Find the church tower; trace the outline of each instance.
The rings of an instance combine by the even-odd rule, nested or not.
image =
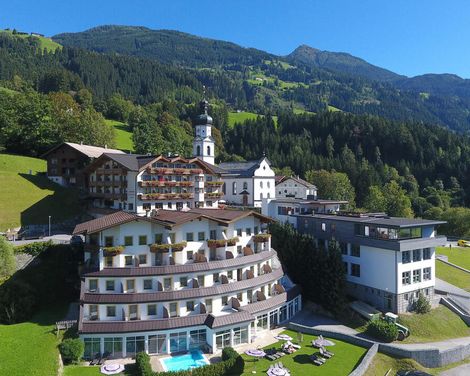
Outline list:
[[[208,108],[209,104],[207,100],[203,99],[200,103],[200,114],[196,116],[193,120],[193,124],[195,129],[195,137],[193,143],[193,155],[206,162],[211,164],[215,164],[215,143],[213,139],[211,134],[212,122],[212,117],[208,115]]]

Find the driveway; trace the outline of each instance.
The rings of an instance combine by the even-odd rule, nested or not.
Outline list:
[[[470,375],[470,364],[465,364],[460,366],[459,366],[449,370],[441,372],[439,375],[440,376],[466,376]]]

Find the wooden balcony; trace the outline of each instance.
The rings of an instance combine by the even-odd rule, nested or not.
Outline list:
[[[205,194],[205,198],[219,199],[224,196],[223,192],[206,192]]]
[[[152,180],[150,181],[139,181],[138,183],[140,187],[193,187],[195,182],[191,181],[168,181]]]
[[[167,200],[186,199],[193,199],[195,194],[191,193],[167,193],[163,194],[159,193],[151,193],[149,194],[140,194],[139,193],[138,198],[143,201],[156,200]]]
[[[147,173],[161,175],[189,175],[202,174],[204,170],[200,169],[176,168],[147,168]]]

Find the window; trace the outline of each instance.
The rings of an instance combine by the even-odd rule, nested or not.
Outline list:
[[[189,232],[187,233],[186,234],[186,241],[190,242],[194,241],[194,233],[190,232]]]
[[[201,156],[201,150],[200,145],[197,145],[196,151],[196,155],[199,156]]]
[[[421,261],[421,249],[416,249],[414,250],[413,251],[413,262]]]
[[[204,241],[205,239],[205,232],[198,232],[198,241]]]
[[[106,280],[106,291],[114,291],[115,289],[115,281],[113,280]]]
[[[237,234],[237,236],[241,237],[242,235],[242,229],[240,228],[236,230]]]
[[[135,280],[126,280],[126,291],[131,292],[133,292],[135,288]]]
[[[133,266],[133,256],[125,256],[125,266]]]
[[[358,264],[353,264],[352,262],[351,267],[351,275],[356,277],[360,277],[360,265]]]
[[[246,228],[246,234],[247,236],[251,236],[251,228]]]
[[[410,271],[407,271],[402,273],[402,285],[407,285],[411,284],[411,275]]]
[[[341,242],[340,243],[339,247],[340,245],[341,254],[343,255],[347,255],[348,253],[348,247],[347,243]]]
[[[208,237],[212,240],[215,240],[216,238],[216,230],[210,230],[210,236]]]
[[[172,278],[164,278],[164,290],[171,290],[172,288]]]
[[[242,254],[242,246],[237,246],[237,254],[240,255]]]
[[[193,251],[187,251],[187,260],[192,260],[193,258]]]
[[[187,287],[188,285],[188,278],[186,277],[180,277],[180,286],[183,287]]]
[[[205,300],[206,312],[208,313],[212,313],[212,299],[207,299]]]
[[[423,269],[423,280],[431,280],[431,267],[428,267]]]
[[[360,257],[360,245],[356,244],[351,244],[351,256],[358,257]]]
[[[198,275],[197,278],[198,283],[199,287],[204,287],[205,283],[205,279],[204,275]]]
[[[222,305],[224,306],[228,304],[228,296],[222,296]]]
[[[90,279],[89,282],[89,290],[90,292],[94,292],[98,290],[98,280],[96,279]]]
[[[168,209],[172,209],[172,203],[170,202],[168,202],[167,207]]]
[[[237,184],[238,183],[234,182],[232,184],[232,194],[235,195],[237,194]]]
[[[237,294],[237,298],[239,301],[240,302],[244,301],[243,300],[243,294],[244,293],[240,292],[238,293]]]
[[[207,155],[210,156],[211,154],[211,150],[210,146],[207,146]]]
[[[427,260],[431,259],[431,248],[424,248],[423,251],[423,260]]]
[[[140,235],[139,238],[139,245],[147,245],[147,236],[145,235]]]
[[[128,210],[132,211],[133,209],[133,204],[132,203],[128,203]]]
[[[114,306],[106,306],[107,317],[115,317],[116,315],[116,307]]]
[[[152,279],[146,279],[143,281],[144,289],[145,290],[151,290],[152,288]]]
[[[147,264],[147,256],[146,254],[142,254],[138,256],[139,264],[139,265],[142,264]]]
[[[147,305],[147,315],[150,316],[156,316],[157,314],[157,308],[156,304],[151,304]]]
[[[421,269],[415,269],[417,270],[413,270],[413,283],[416,283],[421,282]]]
[[[163,240],[163,234],[161,233],[156,233],[155,236],[155,243],[158,244],[162,244]]]
[[[169,304],[170,317],[177,317],[178,315],[178,304],[177,302],[173,302]]]
[[[326,223],[321,223],[321,229],[324,233],[326,230]]]
[[[402,252],[402,262],[403,264],[410,263],[411,261],[411,257],[410,253],[412,252],[409,251],[406,251]]]
[[[194,311],[194,301],[187,301],[186,304],[186,310],[191,312]]]
[[[125,236],[124,239],[124,245],[127,246],[132,246],[133,244],[133,236]]]
[[[213,276],[213,283],[215,283],[219,282],[219,273],[214,273]]]
[[[259,233],[259,229],[258,226],[254,226],[254,234],[258,234]]]
[[[114,243],[113,240],[113,236],[106,236],[105,239],[105,247],[112,247]]]

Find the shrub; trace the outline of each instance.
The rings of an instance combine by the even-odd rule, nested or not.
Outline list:
[[[222,361],[225,361],[230,359],[235,358],[239,355],[238,354],[232,347],[224,347],[222,351]]]
[[[15,247],[15,252],[18,253],[23,253],[28,254],[34,256],[36,256],[42,253],[46,250],[53,245],[52,241],[48,241],[46,242],[37,242],[31,243],[24,245]]]
[[[380,319],[376,319],[369,322],[367,326],[366,333],[373,337],[374,337],[385,342],[391,342],[397,339],[398,333],[398,329],[396,325],[392,323],[389,323],[384,320]]]
[[[62,356],[63,362],[68,363],[77,364],[83,356],[84,352],[84,344],[81,339],[75,338],[77,339],[67,339],[62,342],[59,346],[60,352]]]
[[[13,246],[2,236],[0,236],[0,280],[7,278],[13,274],[16,269],[16,259],[15,261]]]
[[[136,356],[136,362],[137,374],[141,376],[151,376],[154,374],[151,368],[150,362],[150,358],[148,354],[144,352],[139,352]]]
[[[414,307],[416,312],[420,314],[424,314],[430,312],[431,308],[430,302],[426,299],[422,293],[420,292],[417,300]]]

